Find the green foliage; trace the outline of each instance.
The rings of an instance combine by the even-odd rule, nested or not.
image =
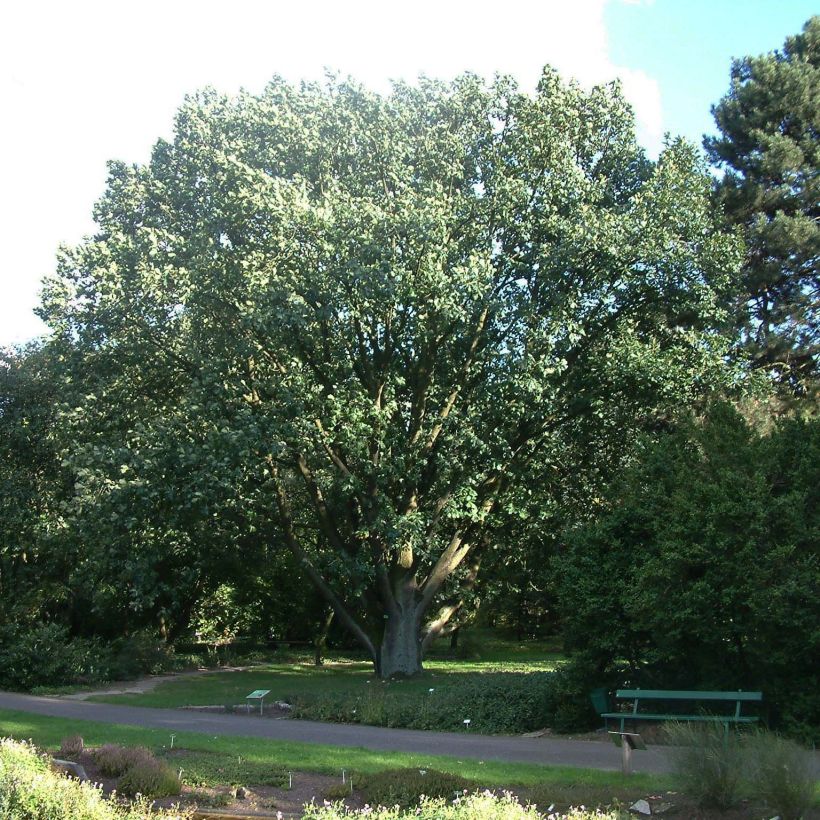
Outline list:
[[[683,791],[701,805],[725,810],[739,803],[746,759],[740,736],[733,731],[727,733],[722,725],[705,723],[680,723],[668,726],[666,730],[669,741],[672,745],[670,754]]]
[[[190,815],[176,811],[166,812],[153,810],[147,801],[137,801],[129,806],[120,806],[105,799],[100,790],[91,785],[50,772],[47,758],[38,753],[35,748],[24,743],[3,739],[0,742],[0,816],[5,820],[146,820],[163,818],[181,820]]]
[[[800,820],[815,801],[817,781],[813,765],[813,753],[796,743],[770,732],[758,731],[744,738],[748,759],[746,774],[751,784],[752,792],[784,820]]]
[[[92,684],[101,681],[131,679],[143,674],[156,674],[186,663],[187,659],[174,656],[172,649],[153,636],[141,631],[110,642],[97,638],[72,637],[68,627],[59,623],[34,623],[0,625],[0,686],[14,690],[43,691],[74,684]]]
[[[371,820],[544,820],[547,816],[538,812],[534,807],[522,807],[513,796],[506,794],[498,796],[485,792],[480,794],[472,794],[455,801],[440,799],[424,799],[415,808],[403,809],[396,806],[389,808],[367,808],[356,811],[348,811],[342,804],[321,806],[311,805],[305,807],[304,820],[340,820],[344,818],[367,817]],[[571,809],[567,812],[549,814],[549,820],[618,820],[618,812],[589,811],[584,809]]]
[[[817,671],[820,666],[820,600],[816,594],[820,529],[820,426],[819,422],[784,421],[767,436],[757,436],[731,407],[717,404],[702,420],[683,421],[644,444],[634,465],[611,487],[596,519],[566,532],[566,547],[558,559],[567,649],[575,653],[577,674],[588,681],[582,692],[602,685],[614,688],[625,683],[652,688],[763,690],[766,715],[772,724],[797,737],[816,738],[820,720]]]
[[[443,798],[449,801],[475,791],[480,787],[478,783],[453,774],[439,771],[413,768],[388,770],[367,777],[358,787],[362,792],[368,804],[376,806],[398,806],[403,809],[415,806],[424,798]]]
[[[133,762],[125,771],[119,779],[117,783],[118,790],[123,794],[132,797],[139,795],[146,797],[157,798],[178,795],[181,790],[181,783],[179,777],[168,764],[153,757],[145,757]]]
[[[818,310],[820,243],[820,189],[817,109],[820,96],[820,17],[811,17],[800,35],[787,38],[782,51],[733,61],[730,92],[712,109],[720,135],[704,142],[712,161],[727,172],[717,187],[717,199],[723,204],[729,225],[743,230],[748,247],[740,297],[745,341],[757,365],[769,369],[781,384],[799,395],[814,394],[817,389],[820,316]]]
[[[96,237],[65,254],[44,290],[42,314],[54,332],[49,348],[64,358],[57,421],[67,443],[64,460],[76,480],[66,512],[78,542],[95,546],[95,608],[174,632],[189,625],[197,604],[251,566],[269,568],[288,590],[278,598],[283,611],[304,600],[305,578],[315,586],[386,677],[419,672],[423,649],[467,602],[492,527],[527,509],[522,498],[535,463],[554,476],[545,490],[590,467],[586,454],[616,458],[625,441],[667,407],[693,400],[724,378],[721,293],[738,259],[737,245],[716,232],[707,175],[695,148],[676,140],[651,164],[636,143],[632,113],[616,86],[583,90],[546,69],[534,97],[520,93],[508,78],[488,85],[468,74],[448,85],[424,79],[381,97],[345,80],[294,87],[277,78],[258,96],[224,97],[210,90],[190,97],[177,114],[173,141],[159,141],[146,167],[111,163],[108,189],[95,210]],[[221,621],[205,608],[201,621],[214,635],[233,631],[241,620]]]
[[[108,674],[109,650],[97,639],[71,638],[67,627],[56,623],[49,624],[9,625],[0,627],[0,686],[12,689],[30,689],[36,686],[57,685],[82,681],[91,682],[106,679]]]
[[[111,656],[106,673],[109,680],[131,679],[146,674],[158,674],[176,668],[177,659],[174,655],[173,648],[161,641],[158,636],[147,631],[136,631],[131,634],[113,641],[110,645]]]
[[[302,718],[441,731],[467,731],[514,734],[542,728],[550,724],[553,713],[553,673],[545,672],[501,673],[469,677],[455,685],[444,682],[438,686],[432,677],[427,681],[431,685],[420,692],[395,683],[387,693],[382,686],[374,685],[359,693],[318,693],[311,696],[295,693],[291,696],[294,707],[293,716]]]

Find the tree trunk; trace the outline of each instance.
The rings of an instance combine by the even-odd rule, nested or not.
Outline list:
[[[385,620],[385,628],[378,656],[377,671],[382,679],[394,676],[412,676],[422,672],[422,646],[418,618],[413,607],[399,608],[398,613],[390,614]]]
[[[327,613],[317,634],[314,640],[314,666],[322,666],[324,662],[323,657],[326,647],[329,630],[335,614],[334,610],[330,608]]]

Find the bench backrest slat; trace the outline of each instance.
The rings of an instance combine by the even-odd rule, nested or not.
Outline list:
[[[637,689],[621,689],[616,692],[616,697],[626,699],[630,698],[641,699],[666,700],[705,700],[728,701],[762,701],[762,692],[746,692],[742,691],[734,692],[708,691],[685,691]]]

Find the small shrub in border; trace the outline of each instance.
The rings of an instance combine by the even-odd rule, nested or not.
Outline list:
[[[758,731],[745,738],[745,744],[748,751],[749,763],[748,770],[752,778],[751,783],[753,793],[784,820],[799,820],[811,806],[814,798],[816,781],[812,768],[812,753],[794,742],[781,737],[771,732]]]
[[[726,733],[722,724],[694,724],[673,723],[665,731],[672,746],[671,755],[676,774],[681,782],[682,790],[703,806],[727,809],[737,804],[744,772],[744,748],[736,731]]]
[[[72,759],[78,757],[84,752],[84,743],[83,738],[79,735],[75,735],[63,738],[57,754],[62,758]]]
[[[177,774],[167,764],[153,758],[146,758],[131,765],[120,778],[117,784],[118,792],[131,797],[138,795],[145,797],[158,798],[178,795],[181,790],[181,783]]]
[[[114,744],[105,744],[94,751],[92,755],[103,777],[118,777],[124,774],[128,769],[145,761],[153,759],[153,756],[149,750],[143,747],[125,747]]]
[[[324,790],[324,798],[331,801],[343,800],[349,796],[352,792],[350,783],[337,783]]]

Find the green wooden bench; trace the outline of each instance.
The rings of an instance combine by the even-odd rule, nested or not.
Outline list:
[[[630,689],[621,689],[616,692],[616,699],[633,701],[632,710],[613,712],[607,711],[599,712],[607,727],[610,719],[620,721],[620,732],[624,733],[626,721],[698,721],[722,723],[727,730],[730,724],[745,724],[758,722],[759,718],[755,716],[740,715],[743,702],[762,702],[762,692],[686,691]],[[691,714],[653,711],[641,711],[640,706],[648,702],[653,706],[658,702],[671,702],[716,705],[722,704],[726,706],[734,702],[734,710],[732,714],[709,714],[702,712]]]

